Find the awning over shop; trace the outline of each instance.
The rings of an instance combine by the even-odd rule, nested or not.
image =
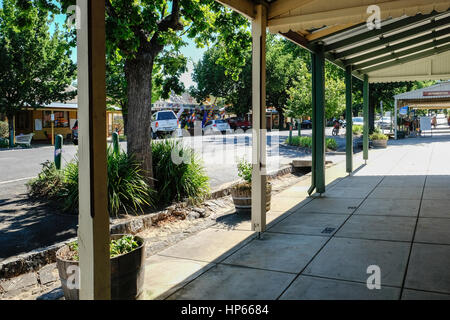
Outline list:
[[[397,113],[398,109],[406,106],[412,109],[445,109],[450,108],[450,81],[445,81],[432,86],[400,94],[394,96],[395,102],[395,137],[397,137]]]

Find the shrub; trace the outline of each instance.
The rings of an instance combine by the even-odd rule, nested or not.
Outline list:
[[[134,236],[130,235],[125,235],[118,239],[110,241],[110,258],[112,258],[123,254],[128,253],[133,251],[142,245]],[[68,260],[79,261],[79,254],[78,249],[79,251],[78,241],[73,242],[68,244],[70,250],[64,258]]]
[[[353,125],[352,127],[352,131],[354,135],[357,135],[362,134],[363,130],[363,126],[359,125]]]
[[[48,161],[42,163],[42,170],[36,178],[30,180],[27,184],[29,191],[30,195],[34,197],[41,198],[49,200],[55,200],[62,199],[64,194],[65,185],[64,180],[64,171],[56,169],[54,162]]]
[[[148,185],[143,178],[138,164],[123,151],[116,156],[110,147],[107,151],[108,189],[108,206],[110,215],[117,215],[120,211],[136,213],[142,212],[144,207],[153,205],[152,196],[152,192]],[[37,178],[31,180],[28,184],[29,192],[31,196],[51,200],[56,200],[63,203],[62,210],[69,212],[75,212],[78,208],[78,160],[74,160],[68,164],[63,170],[57,170],[53,162],[48,161],[43,164],[43,169]]]
[[[326,148],[332,150],[337,150],[338,146],[338,145],[335,139],[331,138],[327,138],[326,141]]]
[[[291,141],[290,145],[302,147],[307,148],[312,148],[312,138],[308,136],[294,136],[296,137],[292,137],[292,141]],[[289,139],[288,138],[285,142],[289,144]]]
[[[9,146],[9,139],[4,138],[0,138],[0,148],[8,148]]]
[[[0,121],[0,138],[8,138],[9,136],[9,127],[8,123],[4,121]]]
[[[160,204],[165,205],[175,201],[181,201],[187,198],[195,202],[203,199],[209,192],[209,179],[205,172],[205,170],[201,161],[191,148],[184,147],[181,141],[171,139],[167,139],[162,141],[152,141],[153,170],[155,181],[155,188],[157,192],[158,200]]]
[[[297,137],[292,137],[292,141],[290,145],[302,147],[311,149],[312,147],[312,137],[308,136],[300,136],[302,137],[295,136]],[[326,148],[333,150],[337,150],[338,146],[336,141],[332,138],[327,138],[326,141]],[[289,139],[288,138],[285,142],[289,144]]]
[[[247,183],[251,183],[252,181],[252,164],[244,159],[241,159],[238,163],[237,167],[238,169],[238,176],[245,180]]]
[[[378,132],[375,132],[369,136],[371,140],[388,140],[388,136]]]

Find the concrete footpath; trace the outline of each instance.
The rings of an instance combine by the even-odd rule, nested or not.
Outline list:
[[[450,141],[441,139],[408,139],[392,142],[387,150],[371,150],[369,164],[363,165],[360,156],[356,157],[356,172],[351,176],[346,178],[344,164],[332,167],[325,172],[328,186],[326,194],[308,197],[306,193],[310,181],[302,181],[272,198],[273,206],[267,217],[269,224],[267,232],[260,238],[251,230],[249,220],[221,222],[151,257],[147,262],[145,289],[145,299],[390,299],[450,299],[450,209],[450,168],[447,163],[450,158]]]

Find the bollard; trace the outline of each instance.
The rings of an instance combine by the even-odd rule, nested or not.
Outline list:
[[[54,159],[56,169],[60,170],[61,168],[62,147],[63,145],[63,136],[59,134],[56,136],[55,144]]]
[[[116,156],[119,155],[119,149],[120,151],[119,144],[119,136],[117,132],[113,132],[112,137],[113,143],[113,147],[114,153]]]
[[[292,144],[292,123],[289,123],[289,144]]]

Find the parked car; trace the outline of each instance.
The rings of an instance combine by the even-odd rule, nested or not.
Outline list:
[[[304,129],[310,129],[312,128],[312,124],[311,120],[303,120],[300,125],[301,125],[301,128]]]
[[[392,121],[390,117],[383,117],[377,121],[376,124],[382,129],[390,129],[392,124]]]
[[[157,112],[152,115],[151,128],[151,132],[153,140],[154,139],[161,136],[169,134],[170,135],[179,128],[179,122],[174,112],[170,110],[165,111],[161,111]]]
[[[74,145],[78,145],[78,121],[77,119],[73,127],[72,128],[72,141]]]
[[[234,130],[239,129],[247,130],[247,129],[251,128],[251,123],[248,121],[244,119],[236,117],[232,117],[227,119],[228,123],[230,126],[230,128]]]
[[[226,120],[211,120],[206,123],[203,129],[203,134],[214,134],[219,132],[223,134],[226,133],[233,133],[233,128],[232,130],[229,124]]]
[[[352,120],[352,124],[355,125],[363,126],[364,125],[364,121],[363,117],[353,117]]]

